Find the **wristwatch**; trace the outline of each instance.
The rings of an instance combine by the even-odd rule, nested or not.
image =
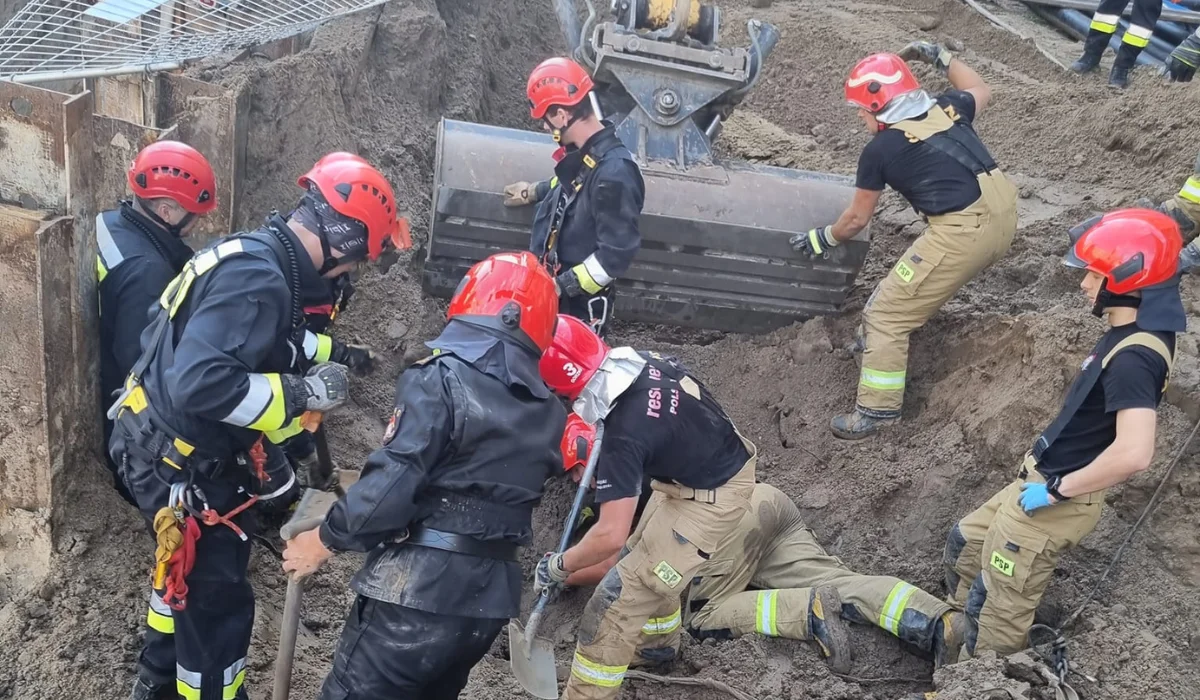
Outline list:
[[[1047,492],[1051,495],[1058,501],[1064,501],[1069,500],[1069,498],[1060,493],[1058,490],[1062,482],[1062,476],[1057,475],[1050,478],[1046,483]]]

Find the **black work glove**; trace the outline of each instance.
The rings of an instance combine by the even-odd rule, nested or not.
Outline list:
[[[794,251],[798,252],[812,259],[828,255],[831,249],[839,245],[838,240],[832,236],[832,225],[813,229],[806,232],[793,235],[789,240],[790,244]]]
[[[320,462],[316,449],[304,457],[292,457],[297,481],[303,488],[319,490],[330,490],[334,482],[334,477],[331,467],[330,472],[326,472]]]
[[[917,60],[932,65],[944,74],[948,72],[949,65],[954,55],[948,50],[935,43],[923,41],[917,41],[908,44],[897,54],[906,61]]]
[[[584,292],[575,273],[570,269],[568,269],[558,275],[555,279],[556,288],[559,296],[575,297],[583,294]]]
[[[1171,82],[1191,82],[1200,63],[1200,38],[1194,33],[1186,37],[1170,54],[1164,69]]]
[[[346,366],[358,376],[364,376],[373,370],[373,361],[375,356],[372,350],[366,346],[347,344],[333,338],[330,354],[330,361]]]

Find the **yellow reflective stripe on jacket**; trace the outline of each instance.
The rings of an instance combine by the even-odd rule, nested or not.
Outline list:
[[[175,628],[172,611],[170,607],[159,597],[157,593],[152,591],[149,601],[147,619],[147,623],[150,628],[162,634],[174,634]]]
[[[103,282],[106,277],[108,273],[108,269],[104,264],[103,259],[97,254],[97,278],[98,282]]]
[[[917,589],[912,585],[902,581],[898,581],[893,588],[886,600],[880,614],[879,626],[899,637],[899,627],[903,611],[905,610],[909,601]]]
[[[243,242],[239,239],[233,239],[221,243],[194,256],[188,263],[182,272],[170,282],[160,298],[160,306],[167,309],[170,319],[174,317],[186,298],[195,279],[213,269],[222,259],[244,252]]]
[[[888,372],[873,370],[863,366],[860,377],[860,384],[865,387],[877,390],[890,391],[902,391],[905,386],[906,371]]]
[[[777,590],[765,590],[759,592],[756,601],[756,631],[761,634],[769,636],[778,636],[777,621]]]
[[[595,280],[585,264],[581,263],[570,269],[579,282],[581,289],[590,295],[598,294],[603,287]]]
[[[1195,203],[1200,204],[1200,176],[1192,176],[1186,182],[1178,194],[1181,198]]]
[[[306,358],[312,361],[319,363],[328,361],[331,355],[333,339],[327,335],[314,333],[310,331],[306,331],[304,336],[303,347]]]
[[[267,438],[272,444],[280,445],[290,438],[304,431],[301,417],[297,417],[281,429],[270,431],[263,431]]]
[[[662,635],[669,634],[679,629],[681,625],[681,609],[677,609],[668,616],[656,618],[649,618],[642,628],[642,633],[648,635]]]
[[[1095,13],[1090,24],[1090,29],[1095,30],[1102,33],[1111,34],[1115,32],[1118,26],[1119,16],[1114,14],[1105,14]]]
[[[280,376],[277,372],[263,375],[249,375],[252,381],[261,378],[265,378],[269,392],[266,398],[265,405],[256,419],[244,426],[248,428],[261,431],[274,431],[283,428],[287,418],[286,409],[286,403]],[[253,389],[253,383],[251,391],[247,395],[248,399]],[[264,386],[260,382],[259,387]]]
[[[549,187],[552,189],[557,186],[558,182],[558,178],[556,174],[555,176],[552,176],[549,182]]]
[[[576,650],[572,667],[572,675],[587,684],[608,688],[615,688],[620,686],[628,667],[627,665],[619,666],[607,666],[590,661]]]

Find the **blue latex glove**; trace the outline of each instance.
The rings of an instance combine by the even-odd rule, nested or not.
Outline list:
[[[1026,514],[1030,514],[1037,509],[1055,504],[1057,501],[1052,500],[1052,496],[1049,493],[1045,484],[1035,483],[1026,483],[1021,486],[1022,493],[1019,498],[1019,502]]]

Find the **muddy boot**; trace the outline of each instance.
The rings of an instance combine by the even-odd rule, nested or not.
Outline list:
[[[1084,52],[1082,56],[1070,65],[1069,70],[1081,75],[1095,70],[1099,65],[1104,50],[1108,45],[1111,35],[1099,32],[1095,30],[1090,30],[1084,44]]]
[[[845,622],[841,617],[842,604],[837,590],[832,586],[824,586],[814,589],[809,606],[809,628],[812,639],[817,643],[831,670],[835,673],[845,674],[850,671],[851,654],[848,630]]]
[[[899,422],[899,415],[883,417],[876,417],[868,415],[858,408],[849,413],[836,416],[831,420],[831,430],[836,437],[846,440],[858,440],[874,435],[880,428]]]
[[[176,700],[177,695],[174,683],[162,684],[158,684],[143,676],[139,675],[136,679],[130,696],[131,700]]]
[[[1122,43],[1111,70],[1107,86],[1118,89],[1126,89],[1129,84],[1129,75],[1142,49]]]
[[[678,658],[679,654],[677,646],[639,649],[629,664],[629,668],[654,669],[666,666],[672,663]]]
[[[966,638],[969,622],[965,614],[961,612],[950,611],[944,614],[937,624],[934,641],[935,669],[958,662],[962,646],[966,642]]]

